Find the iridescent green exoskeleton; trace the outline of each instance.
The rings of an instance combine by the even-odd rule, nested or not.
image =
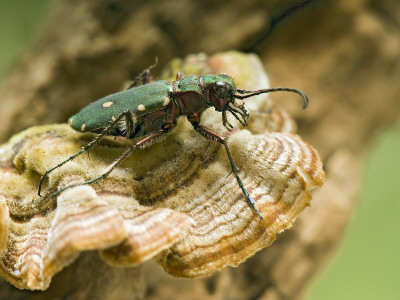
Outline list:
[[[263,219],[255,205],[254,201],[245,188],[239,176],[238,170],[227,144],[226,139],[219,134],[200,124],[200,116],[207,109],[211,107],[222,114],[223,125],[230,131],[233,127],[227,120],[227,112],[231,113],[243,126],[247,125],[249,114],[243,104],[235,99],[242,99],[265,93],[280,91],[297,92],[303,99],[305,109],[308,103],[306,95],[299,90],[288,88],[273,88],[250,91],[237,88],[229,75],[225,74],[196,76],[192,75],[183,77],[178,73],[176,81],[170,82],[164,80],[148,82],[149,76],[145,76],[144,85],[134,86],[126,90],[105,97],[90,104],[69,119],[69,123],[73,129],[82,132],[93,132],[99,134],[95,139],[72,156],[45,172],[41,179],[38,190],[40,197],[42,184],[49,173],[59,167],[95,146],[98,141],[105,135],[122,136],[130,139],[141,138],[128,149],[125,153],[102,172],[99,176],[88,181],[67,186],[52,194],[54,196],[69,188],[94,182],[104,178],[136,149],[146,147],[158,141],[175,127],[179,117],[186,116],[188,121],[192,124],[193,128],[205,138],[217,141],[223,145],[229,158],[232,171],[244,195],[256,213]]]

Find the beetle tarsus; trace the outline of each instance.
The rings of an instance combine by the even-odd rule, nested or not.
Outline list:
[[[69,161],[73,160],[74,158],[88,150],[82,149],[76,153],[52,168],[46,171],[41,178],[40,181],[38,188],[38,194],[41,198],[41,191],[43,183],[48,174],[54,170],[60,167]]]

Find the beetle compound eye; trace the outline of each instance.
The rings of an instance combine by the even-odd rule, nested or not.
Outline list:
[[[228,98],[232,98],[232,94],[233,94],[231,85],[225,82],[218,82],[218,81],[214,83],[213,88],[213,89],[215,93],[218,97],[223,99]]]

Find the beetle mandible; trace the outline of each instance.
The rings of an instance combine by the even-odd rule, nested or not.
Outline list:
[[[243,126],[247,125],[249,114],[244,105],[235,99],[243,99],[265,93],[280,91],[295,92],[303,98],[303,108],[307,108],[308,102],[307,96],[297,89],[280,87],[255,90],[245,90],[236,87],[231,76],[226,74],[195,76],[196,75],[182,76],[179,72],[175,81],[171,83],[165,80],[149,82],[148,70],[143,72],[144,84],[139,86],[133,86],[126,90],[109,95],[90,104],[69,119],[70,126],[77,131],[98,133],[98,136],[79,151],[57,165],[46,171],[41,178],[38,190],[39,197],[43,183],[49,173],[94,147],[104,135],[121,136],[131,139],[136,138],[142,138],[135,143],[97,177],[87,181],[66,186],[53,193],[52,198],[68,188],[92,183],[108,176],[110,172],[131,154],[135,149],[147,147],[158,141],[176,127],[178,117],[186,116],[193,128],[205,138],[217,141],[224,146],[234,175],[241,190],[251,206],[261,219],[263,218],[257,209],[254,201],[244,186],[239,176],[239,172],[228,147],[227,141],[223,136],[200,124],[201,114],[210,107],[214,107],[216,111],[221,112],[223,125],[231,132],[233,126],[227,121],[227,112],[231,113]]]

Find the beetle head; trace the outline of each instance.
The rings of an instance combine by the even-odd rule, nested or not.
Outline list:
[[[303,103],[304,110],[308,104],[308,97],[301,91],[297,89],[282,87],[254,90],[247,90],[236,88],[232,78],[226,74],[221,74],[217,75],[209,75],[203,76],[204,86],[207,87],[208,93],[207,97],[211,103],[210,106],[214,106],[216,110],[222,112],[223,124],[230,132],[233,127],[227,120],[226,112],[229,111],[243,126],[247,126],[247,121],[249,117],[249,114],[244,105],[240,100],[262,94],[266,93],[283,91],[286,92],[298,93],[302,97]]]
[[[206,84],[208,92],[207,98],[209,99],[210,103],[217,111],[222,112],[223,120],[223,124],[230,132],[233,127],[227,120],[226,112],[228,111],[244,126],[246,126],[249,115],[243,104],[239,101],[237,101],[235,95],[236,91],[236,87],[232,78],[228,75],[223,73],[218,75],[209,75],[203,76],[203,80]]]

